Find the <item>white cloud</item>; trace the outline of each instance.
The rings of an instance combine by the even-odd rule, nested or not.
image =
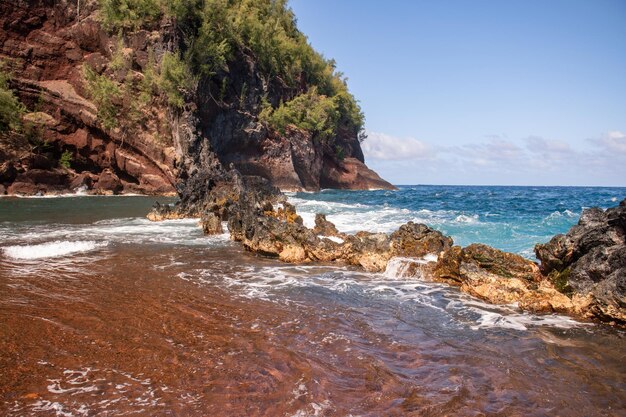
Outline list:
[[[368,138],[363,142],[362,147],[366,159],[389,160],[427,159],[434,157],[434,151],[431,146],[423,142],[413,138],[398,138],[386,134],[374,132],[368,132]]]
[[[513,141],[505,136],[486,136],[485,140],[456,146],[437,146],[411,138],[402,139],[381,133],[371,133],[362,146],[367,160],[382,168],[380,173],[384,178],[387,170],[393,176],[390,180],[405,184],[422,182],[468,184],[504,184],[599,185],[626,185],[626,135],[620,131],[611,131],[595,139],[590,139],[579,147],[573,147],[565,141],[534,136]]]
[[[610,131],[603,137],[599,139],[592,141],[603,147],[607,151],[612,152],[616,152],[626,154],[626,135],[620,131]]]
[[[542,137],[532,136],[525,139],[526,144],[526,148],[533,153],[544,154],[549,154],[553,155],[557,154],[568,155],[574,153],[573,149],[565,142],[558,140],[550,140]]]

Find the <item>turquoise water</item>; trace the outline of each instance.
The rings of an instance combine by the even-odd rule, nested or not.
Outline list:
[[[329,220],[335,222],[340,231],[353,232],[360,230],[391,232],[407,221],[421,222],[452,236],[456,244],[465,245],[477,242],[532,258],[534,245],[548,241],[553,235],[565,232],[577,222],[583,209],[595,206],[606,208],[618,205],[626,196],[626,188],[572,187],[517,187],[495,186],[400,186],[399,191],[348,191],[326,190],[320,193],[298,193],[290,195],[290,200],[295,203],[306,224],[312,225],[315,212],[327,214]]]

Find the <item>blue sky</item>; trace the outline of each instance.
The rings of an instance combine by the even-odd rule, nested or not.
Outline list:
[[[338,67],[349,79],[349,86],[364,110],[369,137],[363,145],[367,164],[394,184],[626,185],[626,0],[487,1],[415,0],[290,0],[300,28],[319,52],[337,61]]]

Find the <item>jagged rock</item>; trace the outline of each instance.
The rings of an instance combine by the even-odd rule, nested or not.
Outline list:
[[[157,201],[152,208],[152,209],[146,216],[148,220],[156,222],[157,221],[169,220],[185,218],[185,214],[180,211],[177,207],[167,204],[161,204]]]
[[[504,304],[519,303],[521,309],[538,312],[570,312],[574,309],[572,302],[562,294],[557,291],[551,283],[543,279],[537,265],[533,262],[518,255],[504,252],[482,244],[473,244],[465,248],[454,246],[444,252],[439,258],[432,272],[432,276],[437,280],[460,286],[461,290],[495,304]]]
[[[408,256],[419,257],[429,254],[435,254],[452,245],[452,240],[438,232],[423,225],[407,224],[390,237],[383,233],[360,232],[355,235],[339,234],[335,227],[321,215],[316,216],[317,228],[311,229],[304,226],[301,218],[291,204],[281,201],[283,207],[273,210],[273,204],[267,201],[267,193],[255,194],[248,192],[242,192],[230,212],[229,229],[233,239],[241,242],[246,249],[268,256],[277,257],[285,262],[337,261],[362,267],[368,271],[377,272],[384,271],[389,260],[395,256]],[[336,242],[317,235],[334,236],[341,236],[341,240]]]
[[[0,195],[2,195],[6,194],[6,190],[5,188],[1,183],[0,186]]]
[[[409,222],[403,225],[395,232],[390,236],[393,256],[410,257],[415,257],[420,258],[430,254],[438,255],[442,252],[447,250],[452,246],[453,242],[451,238],[444,235],[438,231],[432,229],[425,225]]]
[[[201,219],[200,223],[204,234],[209,235],[222,234],[223,230],[221,220],[218,216],[213,213],[206,213]]]
[[[325,214],[317,213],[315,217],[315,226],[313,232],[318,235],[327,236],[339,236],[340,234],[335,225],[331,222],[327,220]]]
[[[598,208],[593,208],[583,211],[579,222],[564,235],[557,235],[547,243],[535,246],[536,257],[541,261],[541,270],[561,292],[571,297],[577,309],[585,316],[625,324],[626,318],[626,199],[617,206],[604,211]]]

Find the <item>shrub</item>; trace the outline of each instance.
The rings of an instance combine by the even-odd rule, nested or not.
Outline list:
[[[185,91],[191,86],[191,77],[185,64],[176,53],[168,53],[164,54],[161,62],[160,75],[158,84],[161,90],[166,94],[169,104],[177,108],[182,108],[185,102],[184,97]]]
[[[154,51],[149,47],[148,54],[148,60],[146,65],[143,71],[143,78],[139,85],[139,101],[143,106],[149,105],[157,91],[157,79],[155,73],[155,66]]]
[[[127,58],[124,53],[124,44],[123,37],[121,34],[118,36],[118,40],[110,62],[109,67],[114,71],[119,71],[128,68],[130,63],[129,63]]]
[[[338,145],[336,145],[335,148],[335,156],[336,156],[338,160],[343,161],[345,158],[345,151],[343,147]]]
[[[117,84],[106,76],[97,74],[90,66],[84,66],[84,76],[87,82],[87,90],[89,95],[96,105],[98,110],[97,115],[100,122],[105,129],[112,129],[119,126],[119,104],[116,104],[122,99],[122,94],[121,90]]]
[[[15,130],[19,130],[21,126],[21,121],[20,116],[24,111],[24,107],[14,94],[9,87],[9,83],[10,77],[9,72],[5,70],[6,64],[0,61],[0,131]]]
[[[125,30],[129,29],[134,30],[144,27],[157,21],[161,14],[161,9],[158,0],[100,0],[101,12],[101,17],[103,24],[107,29],[115,31],[118,30]]]
[[[62,153],[62,154],[59,160],[59,165],[67,169],[71,168],[71,163],[73,159],[73,155],[71,151],[67,150]]]
[[[284,134],[285,128],[289,125],[293,125],[299,128],[310,132],[319,138],[327,140],[335,136],[339,115],[336,104],[332,99],[317,93],[317,89],[313,87],[306,93],[302,94],[287,102],[282,104],[275,110],[269,114],[266,118],[270,125],[279,131]],[[266,108],[265,114],[268,113]]]

